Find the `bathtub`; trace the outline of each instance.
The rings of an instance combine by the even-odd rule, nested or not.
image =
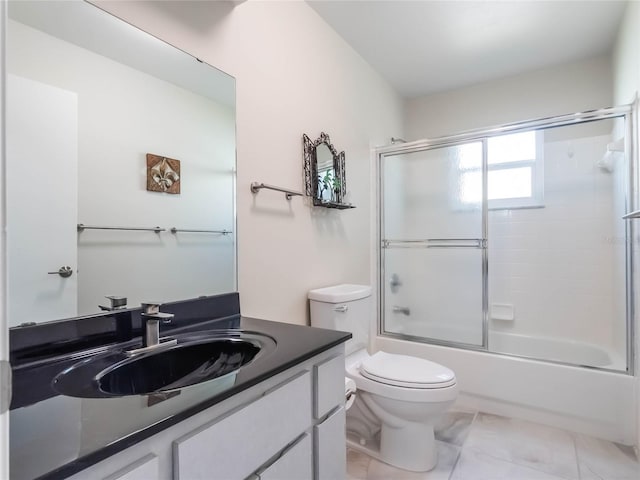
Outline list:
[[[606,349],[600,346],[585,342],[504,332],[489,329],[488,351],[492,353],[506,354],[540,360],[565,363],[577,366],[597,367],[624,372],[626,368],[626,363],[623,357],[612,349]],[[428,324],[405,320],[404,322],[390,325],[390,331],[402,335],[424,337],[428,343],[428,338],[432,338],[475,345],[481,341],[481,324],[475,325],[471,328],[434,323]]]
[[[457,407],[528,420],[633,446],[636,436],[634,419],[636,414],[634,377],[628,374],[552,363],[525,358],[421,343],[379,335],[372,340],[372,351],[382,350],[392,353],[412,355],[434,361],[450,368],[455,372],[460,392]],[[597,363],[606,368],[614,368],[618,359],[610,352],[606,352],[591,345],[569,342],[554,341],[499,332],[490,332],[490,340],[505,353],[516,351],[520,355],[543,356],[556,356],[557,362],[570,359],[572,363]]]
[[[624,372],[626,368],[626,363],[620,355],[611,350],[606,350],[602,347],[584,342],[561,339],[548,338],[489,330],[489,350],[494,353],[510,354],[537,359],[567,363],[579,366],[586,366],[610,369]]]

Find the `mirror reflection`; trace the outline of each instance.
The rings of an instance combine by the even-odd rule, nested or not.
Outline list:
[[[336,172],[333,159],[331,152],[326,144],[321,144],[316,147],[317,178],[318,182],[317,191],[318,189],[317,197],[323,202],[327,202],[336,201]]]
[[[85,2],[10,2],[7,36],[7,197],[8,301],[10,326],[96,313],[100,305],[109,308],[138,305],[143,301],[165,302],[236,290],[235,185],[235,79]]]

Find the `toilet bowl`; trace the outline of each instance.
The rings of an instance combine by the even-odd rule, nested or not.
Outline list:
[[[358,390],[358,398],[380,422],[379,450],[373,454],[382,461],[403,469],[419,472],[431,470],[437,463],[434,433],[434,426],[444,412],[454,403],[457,396],[457,385],[452,371],[435,363],[414,357],[378,352],[370,356],[364,349],[346,357],[346,375],[354,381]],[[408,382],[412,368],[419,368],[423,371]]]
[[[354,337],[346,344],[345,375],[355,382],[358,393],[354,407],[347,412],[347,430],[351,425],[361,440],[348,444],[396,467],[416,472],[432,470],[438,462],[434,436],[434,426],[438,419],[454,402],[457,396],[457,386],[454,372],[444,366],[416,357],[379,352],[371,355],[367,352],[371,288],[367,286],[353,285],[340,285],[309,291],[312,326],[351,331]]]

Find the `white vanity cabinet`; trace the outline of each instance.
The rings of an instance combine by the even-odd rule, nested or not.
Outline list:
[[[71,479],[138,480],[245,480],[312,480],[321,479],[340,480],[346,476],[346,444],[344,422],[344,346],[339,345],[266,380],[180,422],[74,475]]]
[[[343,354],[337,354],[313,366],[314,372],[315,391],[314,400],[314,426],[313,430],[314,442],[314,479],[319,480],[331,480],[344,477],[346,466],[346,450],[342,445],[334,440],[345,433],[345,412],[344,408],[345,386],[344,380],[345,360]]]
[[[111,475],[107,476],[104,480],[148,480],[158,478],[159,474],[159,465],[158,456],[150,454],[127,466]]]
[[[315,480],[332,480],[344,477],[346,469],[346,446],[336,441],[336,439],[345,434],[345,409],[341,406],[322,422],[314,427],[314,462]]]
[[[313,478],[313,456],[312,435],[305,433],[286,449],[282,453],[274,462],[257,472],[254,478],[261,480],[290,480],[309,479]]]
[[[293,440],[311,427],[311,373],[305,370],[286,382],[265,393],[263,397],[233,412],[221,419],[217,418],[211,423],[175,441],[173,446],[174,460],[174,480],[209,480],[214,475],[222,479],[245,479],[271,458],[283,450]],[[228,461],[235,457],[239,461]]]

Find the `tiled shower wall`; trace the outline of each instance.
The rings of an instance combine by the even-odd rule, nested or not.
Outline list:
[[[621,205],[613,199],[623,195],[615,181],[624,167],[622,156],[616,154],[614,172],[608,172],[595,165],[605,152],[607,143],[612,141],[610,134],[583,138],[571,136],[545,143],[545,190],[544,209],[492,210],[489,216],[490,303],[510,304],[514,306],[515,318],[512,322],[491,319],[491,328],[520,334],[580,341],[615,349],[622,357],[624,352],[624,299],[615,293],[624,283],[624,270],[617,252],[624,248],[624,239],[620,234],[622,212],[615,212]],[[550,137],[557,132],[548,131]]]

